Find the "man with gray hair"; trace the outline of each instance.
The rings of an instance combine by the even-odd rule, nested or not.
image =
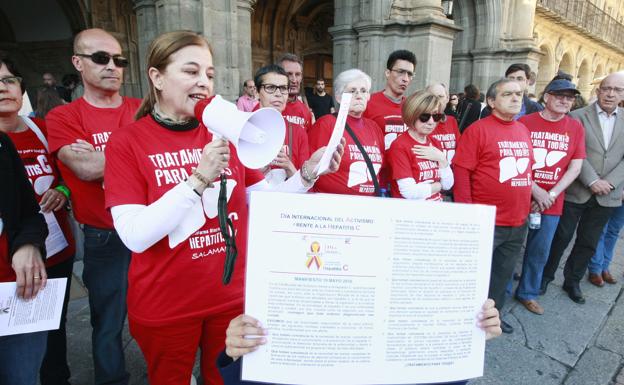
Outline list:
[[[299,99],[303,77],[303,61],[297,55],[290,53],[286,53],[278,60],[278,64],[285,70],[288,75],[289,81],[289,90],[288,101],[286,107],[282,113],[286,120],[293,124],[297,125],[303,128],[307,133],[312,125],[313,119],[312,114],[308,106]]]
[[[461,136],[453,161],[455,179],[454,194],[455,202],[484,204],[496,206],[496,218],[488,298],[494,299],[497,309],[501,310],[505,302],[507,284],[513,272],[513,268],[522,256],[521,252],[527,232],[526,220],[529,213],[531,198],[533,151],[529,130],[522,124],[514,120],[521,108],[523,90],[516,81],[508,79],[500,79],[490,86],[487,93],[487,101],[492,110],[491,115],[472,124]],[[501,320],[501,327],[504,333],[514,332],[512,326]]]

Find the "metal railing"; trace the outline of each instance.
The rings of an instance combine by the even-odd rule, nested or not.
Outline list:
[[[559,15],[569,21],[586,30],[597,37],[618,47],[624,48],[624,24],[623,24],[589,1],[585,0],[537,0],[537,5],[547,9]]]

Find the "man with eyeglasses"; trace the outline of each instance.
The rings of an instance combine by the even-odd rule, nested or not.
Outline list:
[[[387,67],[385,71],[386,83],[384,90],[371,94],[364,117],[375,121],[379,126],[383,132],[385,149],[388,150],[392,142],[399,135],[407,130],[407,126],[403,123],[401,112],[402,104],[405,99],[405,94],[414,76],[417,61],[415,55],[411,51],[405,50],[398,50],[391,53],[387,60]]]
[[[530,207],[532,182],[531,169],[533,161],[533,149],[528,129],[521,123],[513,120],[520,110],[524,92],[519,84],[514,80],[503,78],[493,83],[489,88],[486,95],[487,101],[493,112],[489,117],[474,122],[461,136],[453,159],[455,183],[453,190],[455,202],[484,204],[497,206],[488,298],[494,299],[496,307],[500,312],[506,300],[506,288],[516,264],[521,257],[521,252],[527,232],[527,219]],[[513,327],[501,319],[501,329],[506,333],[513,333]]]
[[[83,280],[88,290],[91,321],[95,384],[128,384],[129,375],[125,368],[122,339],[122,332],[126,314],[127,277],[130,253],[114,230],[111,214],[105,208],[103,178],[105,162],[104,149],[111,134],[121,127],[134,121],[134,115],[140,104],[140,99],[123,97],[119,93],[123,78],[123,71],[129,62],[122,54],[121,46],[113,36],[101,29],[89,29],[81,32],[75,37],[72,64],[81,75],[84,87],[83,97],[51,111],[46,118],[49,136],[50,151],[57,157],[59,168],[65,181],[72,192],[71,199],[77,221],[82,224],[85,237]]]
[[[572,301],[581,304],[585,303],[585,299],[580,289],[580,282],[586,272],[588,264],[594,253],[602,231],[616,207],[621,206],[624,181],[624,111],[617,105],[624,97],[624,72],[610,74],[603,79],[597,91],[597,101],[583,108],[571,112],[569,116],[580,121],[584,128],[587,157],[584,161],[579,176],[567,189],[562,214],[551,245],[549,257],[543,273],[540,291],[545,292],[549,283],[553,280],[561,258],[576,231],[576,240],[565,265],[563,287]],[[599,286],[601,282],[595,276],[589,275],[590,282]]]
[[[551,244],[563,209],[565,190],[579,175],[585,155],[585,136],[583,128],[578,121],[566,115],[570,111],[579,92],[573,83],[565,79],[551,81],[547,86],[544,94],[545,110],[524,116],[518,120],[530,130],[534,153],[534,164],[532,168],[533,185],[532,190],[532,211],[541,213],[541,224],[539,229],[529,229],[523,262],[522,272],[516,292],[515,297],[528,311],[540,315],[544,313],[544,309],[536,300],[539,295],[543,269],[548,259]]]
[[[312,126],[313,121],[313,117],[312,113],[308,107],[300,98],[301,87],[303,78],[303,61],[297,55],[290,53],[285,53],[278,61],[278,65],[282,67],[288,75],[289,83],[289,87],[288,100],[285,108],[282,114],[291,123],[302,127],[307,133]]]
[[[243,93],[238,99],[236,103],[237,107],[240,111],[249,112],[253,111],[258,105],[258,100],[256,97],[256,85],[253,79],[247,79],[243,84]]]

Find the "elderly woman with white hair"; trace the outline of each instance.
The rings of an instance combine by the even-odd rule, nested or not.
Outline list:
[[[321,176],[315,185],[314,191],[318,192],[369,196],[380,195],[378,179],[383,160],[384,150],[384,143],[382,131],[374,121],[363,117],[370,96],[371,78],[365,73],[358,69],[350,69],[339,74],[334,81],[335,99],[340,104],[342,93],[351,93],[352,97],[349,107],[345,130],[343,136],[346,141],[345,151],[338,171],[330,176]],[[307,134],[311,152],[327,144],[332,133],[336,118],[332,115],[325,115],[318,120]]]

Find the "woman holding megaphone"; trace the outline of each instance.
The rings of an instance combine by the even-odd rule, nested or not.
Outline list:
[[[149,47],[147,62],[150,90],[137,113],[137,121],[113,134],[106,148],[107,163],[105,172],[106,204],[111,211],[116,229],[127,247],[133,251],[128,280],[128,315],[130,330],[145,356],[150,384],[185,385],[189,383],[197,349],[201,347],[201,368],[205,384],[221,384],[215,363],[229,321],[243,310],[243,292],[247,227],[247,192],[271,189],[260,171],[246,168],[241,162],[236,147],[223,139],[214,138],[207,128],[195,118],[194,110],[199,101],[212,97],[215,72],[211,47],[204,37],[188,30],[164,33],[155,39]],[[274,189],[281,191],[304,192],[311,188],[318,176],[313,171],[324,150],[318,150],[303,164],[302,170]],[[334,153],[330,170],[338,169],[343,149],[342,143]],[[219,190],[219,178],[223,187]],[[236,249],[239,255],[235,262]]]

